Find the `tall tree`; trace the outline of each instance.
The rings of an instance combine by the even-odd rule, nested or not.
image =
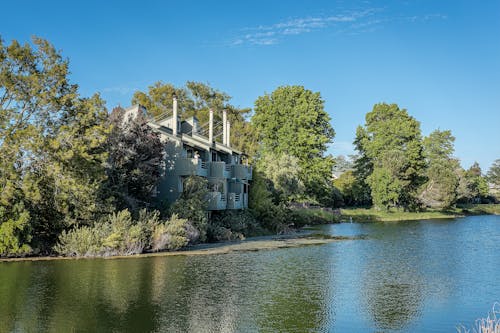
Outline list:
[[[374,106],[373,110],[366,115],[366,122],[364,127],[358,127],[356,134],[355,145],[360,154],[359,160],[363,163],[356,163],[357,173],[362,177],[367,177],[363,180],[370,187],[373,203],[380,208],[387,208],[391,206],[401,206],[407,209],[414,209],[417,204],[417,190],[423,182],[423,172],[425,164],[422,152],[422,144],[420,124],[417,120],[409,115],[405,109],[401,109],[395,104],[389,104],[381,103]],[[363,166],[366,170],[360,170]]]
[[[498,159],[494,161],[487,173],[487,177],[488,181],[498,186],[500,186],[500,159]]]
[[[427,181],[424,185],[421,193],[419,197],[424,204],[431,207],[442,208],[447,208],[453,205],[457,198],[457,189],[459,185],[459,179],[457,171],[460,168],[458,159],[453,158],[454,146],[455,139],[449,130],[442,131],[436,130],[423,140],[424,154],[427,165],[426,173]]]
[[[103,145],[108,131],[104,121],[107,114],[102,101],[98,95],[85,99],[79,97],[77,87],[68,80],[69,71],[68,64],[48,41],[34,37],[32,43],[21,45],[15,40],[7,47],[0,39],[0,157],[0,226],[4,234],[0,239],[16,239],[19,246],[4,247],[3,253],[16,253],[16,247],[25,251],[30,245],[42,250],[55,241],[54,234],[73,223],[87,223],[100,208],[97,198],[101,181],[105,178],[104,163],[106,156]],[[6,227],[6,223],[13,227]]]
[[[331,187],[331,175],[333,163],[333,158],[329,156],[324,156],[328,145],[333,140],[335,133],[330,123],[330,117],[324,109],[324,103],[319,92],[313,92],[301,86],[283,86],[278,88],[273,92],[260,97],[255,102],[255,113],[252,119],[252,123],[263,146],[264,153],[268,152],[275,155],[287,154],[298,158],[301,169],[300,177],[306,187],[308,194],[316,198],[328,196],[328,192]]]
[[[489,183],[492,185],[490,189],[490,194],[495,197],[497,201],[500,200],[500,159],[498,159],[494,161],[487,173],[486,177]]]
[[[176,95],[179,102],[179,106],[181,111],[193,108],[193,102],[185,88],[178,88],[171,84],[159,81],[148,87],[148,92],[136,91],[132,98],[132,104],[139,104],[145,107],[149,115],[153,117],[156,117],[172,110],[172,106],[173,96]]]
[[[488,196],[489,192],[488,185],[485,177],[483,177],[481,169],[478,162],[474,162],[472,166],[467,170],[463,174],[463,178],[462,182],[463,184],[463,188],[461,197],[461,201],[476,203],[481,203],[482,200]]]

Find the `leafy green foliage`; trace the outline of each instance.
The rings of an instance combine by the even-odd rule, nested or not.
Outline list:
[[[13,255],[20,255],[28,253],[32,250],[27,244],[30,240],[31,237],[29,231],[29,212],[24,209],[22,204],[15,205],[11,216],[5,216],[7,212],[5,208],[0,206],[0,221],[4,221],[0,225],[0,256]]]
[[[485,178],[482,174],[482,170],[477,162],[473,162],[475,163],[466,171],[461,174],[460,184],[459,201],[463,203],[480,203],[485,200],[489,193],[489,190],[487,182]]]
[[[333,158],[324,156],[327,146],[333,139],[335,133],[330,123],[330,117],[324,109],[324,102],[319,93],[315,93],[300,86],[283,86],[278,88],[272,93],[259,97],[255,103],[255,113],[252,119],[252,123],[263,146],[263,151],[276,156],[289,155],[298,158],[298,163],[300,167],[300,180],[304,183],[307,194],[317,199],[323,199],[331,186],[330,182],[333,163]]]
[[[300,169],[298,158],[290,155],[283,154],[275,156],[269,153],[265,153],[258,162],[258,169],[262,171],[264,176],[271,181],[273,189],[277,195],[281,197],[283,201],[288,202],[301,196],[304,192],[304,185],[300,178],[301,168]]]
[[[494,161],[487,173],[487,177],[488,181],[498,186],[500,186],[500,159],[498,159]]]
[[[334,185],[340,192],[342,196],[342,203],[346,205],[351,206],[355,205],[357,202],[356,178],[353,173],[353,171],[347,171],[342,174],[338,178],[333,181]]]
[[[420,201],[427,206],[435,208],[449,208],[456,202],[457,190],[459,183],[457,171],[460,168],[459,163],[452,155],[454,151],[454,147],[453,143],[455,139],[449,130],[445,131],[435,130],[428,137],[424,138],[423,143],[424,151],[423,151],[427,166],[426,171],[427,182],[423,186],[423,190],[419,197]]]
[[[141,253],[147,250],[159,251],[164,250],[174,250],[185,246],[193,239],[189,238],[193,235],[192,229],[187,220],[181,219],[174,215],[167,221],[160,220],[158,211],[150,212],[144,209],[139,212],[138,218],[134,219],[129,211],[126,209],[109,215],[104,218],[93,226],[84,226],[67,231],[63,231],[59,237],[59,243],[53,248],[57,253],[68,256],[106,256],[127,255]]]
[[[215,213],[212,217],[208,229],[208,239],[212,241],[220,241],[243,240],[245,237],[259,235],[263,233],[263,231],[258,222],[250,211],[247,210],[237,211],[228,210],[230,211],[223,211]]]
[[[250,187],[249,198],[249,210],[262,227],[272,232],[279,233],[283,232],[287,227],[287,216],[285,208],[282,204],[273,202],[272,186],[266,179],[261,172],[254,169],[252,186]]]
[[[190,176],[185,178],[183,184],[183,191],[181,195],[171,207],[172,214],[176,214],[181,218],[186,219],[199,231],[199,240],[203,242],[207,240],[207,236],[208,218],[206,208],[207,210],[207,201],[206,199],[208,191],[207,186],[207,180],[198,176]]]
[[[175,250],[184,247],[189,244],[190,240],[190,233],[189,231],[193,228],[186,219],[180,219],[175,213],[167,223],[159,224],[155,227],[153,232],[151,246],[153,251],[168,250]]]
[[[371,175],[366,179],[371,189],[372,197],[374,203],[377,208],[383,208],[387,210],[391,207],[399,205],[399,199],[403,190],[403,187],[399,179],[395,177],[387,168],[379,167],[375,167]]]
[[[6,47],[0,40],[0,156],[0,203],[4,211],[0,224],[6,223],[15,214],[16,204],[23,204],[29,215],[29,229],[33,236],[17,239],[21,247],[35,246],[35,251],[44,251],[51,247],[57,234],[70,225],[89,223],[99,212],[104,210],[105,200],[99,200],[100,186],[105,178],[104,163],[107,157],[104,145],[109,129],[105,121],[107,114],[103,102],[98,95],[88,98],[79,97],[76,85],[70,83],[67,78],[69,73],[68,64],[48,41],[35,37],[31,44],[20,45],[16,40]]]
[[[154,117],[158,116],[172,109],[173,95],[177,96],[179,106],[181,110],[185,110],[192,109],[193,103],[186,90],[182,88],[177,88],[171,84],[165,84],[161,82],[157,82],[148,87],[148,93],[139,91],[135,92],[132,98],[132,104],[139,104],[145,107],[150,115]]]
[[[417,206],[417,190],[424,180],[422,172],[425,166],[420,129],[420,123],[408,114],[406,110],[400,108],[395,104],[387,104],[383,103],[374,105],[373,110],[366,115],[366,123],[364,127],[358,127],[355,142],[356,148],[360,154],[359,162],[355,165],[362,181],[370,187],[373,203],[380,208],[387,208],[392,205],[398,205],[410,210]],[[366,170],[360,170],[363,166]]]

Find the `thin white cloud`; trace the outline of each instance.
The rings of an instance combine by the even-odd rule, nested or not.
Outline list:
[[[366,10],[355,11],[337,15],[297,18],[290,19],[286,21],[280,22],[270,25],[263,25],[242,29],[244,33],[235,38],[231,43],[233,45],[271,45],[277,43],[287,36],[299,35],[327,28],[336,25],[350,25],[376,13],[379,9],[364,9]]]
[[[346,12],[346,13],[327,16],[311,16],[299,18],[292,18],[284,21],[269,25],[261,25],[254,27],[248,27],[240,30],[240,34],[228,43],[233,46],[256,45],[274,45],[292,36],[305,34],[327,29],[332,29],[337,33],[356,34],[372,32],[381,27],[386,23],[395,21],[416,22],[423,22],[438,19],[446,19],[447,15],[437,14],[429,14],[422,16],[413,16],[385,17],[381,14],[384,10],[380,8],[371,8],[361,10]]]

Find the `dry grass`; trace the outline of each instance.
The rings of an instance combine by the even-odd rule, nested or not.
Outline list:
[[[486,318],[480,318],[475,321],[475,325],[472,329],[472,331],[461,324],[456,330],[460,333],[500,333],[500,303],[495,303],[491,311]]]

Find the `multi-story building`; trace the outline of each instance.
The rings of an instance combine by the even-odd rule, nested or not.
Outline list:
[[[178,112],[177,100],[174,96],[172,113],[163,115],[148,123],[160,136],[162,142],[165,146],[166,157],[163,176],[154,194],[160,200],[170,202],[175,201],[183,191],[184,180],[189,176],[194,175],[206,178],[208,182],[209,190],[207,199],[209,211],[248,208],[249,183],[252,179],[252,167],[248,165],[246,157],[243,153],[231,148],[230,141],[230,124],[227,120],[227,114],[223,109],[222,122],[222,142],[214,141],[214,110],[210,110],[208,129],[201,128],[197,118],[193,117],[181,121]],[[125,120],[147,111],[141,105],[135,105],[125,110]]]

